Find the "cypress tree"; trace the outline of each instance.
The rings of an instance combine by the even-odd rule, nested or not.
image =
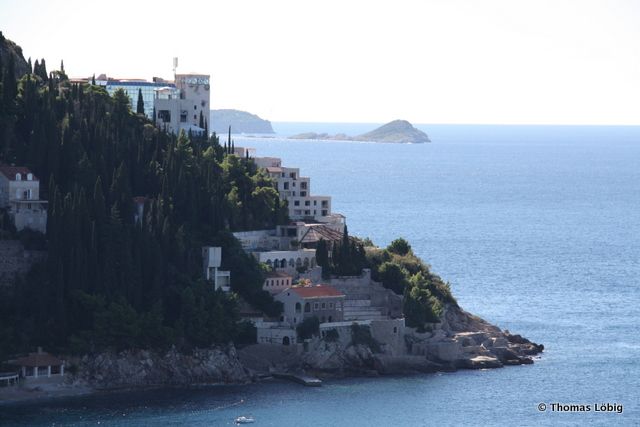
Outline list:
[[[202,129],[204,129],[204,120],[202,111],[200,111],[199,120],[199,127]]]
[[[33,69],[31,59],[31,57],[29,57],[28,60],[28,72],[29,74],[33,73]],[[1,72],[0,74],[1,76]]]
[[[139,114],[145,114],[144,107],[144,102],[141,90],[139,87],[137,102],[136,113]]]
[[[228,133],[227,146],[226,144],[227,150],[227,154],[231,153],[230,152],[231,144],[231,127],[230,125],[228,129]]]
[[[91,84],[95,86],[96,84],[95,75],[94,73],[91,80]]]

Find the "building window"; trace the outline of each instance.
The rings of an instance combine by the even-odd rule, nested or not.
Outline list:
[[[158,113],[158,117],[163,123],[167,123],[171,121],[171,115],[169,110],[159,110]]]
[[[315,302],[317,303],[314,303],[314,310],[317,310],[315,311],[319,310],[319,303]]]
[[[297,200],[294,201],[294,206],[299,206],[300,204],[301,203]]]
[[[311,308],[310,303],[306,302],[304,308],[304,312],[307,313],[311,312]]]
[[[195,106],[194,104],[194,110],[198,109],[197,108],[196,104]]]
[[[187,111],[182,111],[180,117],[180,122],[184,123],[187,122]]]
[[[322,304],[321,302],[321,307],[322,309],[326,309],[326,304],[324,301]]]
[[[295,305],[295,311],[296,313],[300,313],[301,311],[301,305],[298,301]]]
[[[328,211],[326,210],[322,210],[322,216],[326,216],[328,215]]]
[[[301,196],[305,197],[307,194],[307,192],[305,191],[301,191],[300,194]]]
[[[329,305],[329,309],[333,309],[334,307],[334,303],[330,302]]]
[[[310,206],[310,201],[308,200],[305,201],[305,206]]]
[[[283,190],[288,190],[289,188],[289,184],[288,182],[284,182],[283,188],[285,189]]]
[[[17,181],[21,181],[22,178],[20,173],[17,173],[15,179]]]

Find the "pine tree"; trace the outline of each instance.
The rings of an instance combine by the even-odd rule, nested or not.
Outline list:
[[[142,94],[141,90],[139,87],[137,102],[136,113],[139,114],[145,114],[144,103],[143,97]]]

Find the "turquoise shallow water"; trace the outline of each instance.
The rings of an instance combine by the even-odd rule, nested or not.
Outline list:
[[[278,139],[236,139],[236,144],[257,147],[258,155],[282,157],[285,165],[300,167],[303,175],[311,177],[311,193],[333,195],[333,209],[347,216],[350,233],[370,237],[382,246],[398,236],[405,236],[420,255],[450,284],[462,307],[508,329],[545,344],[547,351],[533,366],[399,378],[333,380],[316,390],[285,383],[114,394],[46,403],[0,406],[0,424],[47,425],[229,425],[236,415],[253,414],[261,425],[281,426],[460,425],[575,425],[587,423],[606,425],[640,425],[640,334],[637,326],[640,319],[640,127],[465,126],[424,125],[434,143],[422,145],[399,145],[345,142],[307,142]],[[612,402],[624,404],[624,414],[537,412],[539,402],[583,403]],[[359,133],[373,128],[369,125],[275,124],[276,131],[284,135],[305,131]]]

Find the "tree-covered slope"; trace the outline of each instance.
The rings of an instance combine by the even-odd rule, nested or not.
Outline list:
[[[13,56],[5,57],[9,41],[2,39],[0,53],[0,162],[28,166],[40,180],[41,198],[48,199],[47,259],[11,290],[0,291],[0,351],[23,351],[36,345],[85,351],[106,346],[205,345],[237,338],[245,331],[238,325],[234,297],[214,292],[202,280],[201,247],[207,244],[223,246],[223,268],[231,269],[233,289],[257,307],[275,314],[281,309],[262,288],[262,273],[257,262],[243,252],[229,231],[268,228],[286,220],[286,212],[269,177],[258,171],[252,162],[227,153],[228,149],[215,139],[167,135],[142,116],[132,112],[128,97],[122,91],[110,96],[98,86],[69,84],[63,70],[47,74],[42,62],[22,76],[16,75]],[[144,199],[144,216],[134,221],[134,196]]]

